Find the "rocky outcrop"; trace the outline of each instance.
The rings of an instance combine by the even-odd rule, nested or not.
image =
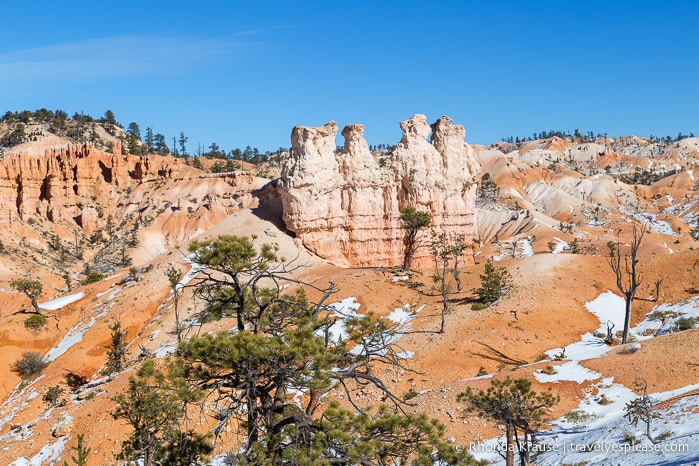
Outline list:
[[[346,126],[341,133],[345,140],[343,151],[336,153],[334,141],[338,128],[334,122],[318,127],[295,127],[291,134],[292,146],[290,156],[282,171],[279,189],[282,206],[282,217],[287,229],[295,234],[311,252],[342,266],[393,266],[402,264],[405,231],[401,228],[400,209],[409,206],[429,212],[434,230],[464,236],[469,243],[474,230],[475,214],[476,176],[480,169],[472,149],[464,140],[465,130],[461,125],[452,125],[450,118],[443,116],[430,126],[424,115],[416,115],[400,123],[403,135],[392,154],[379,157],[372,154],[363,136],[364,126],[359,124]],[[429,265],[428,253],[424,247],[416,256],[414,265]]]
[[[180,161],[166,157],[121,155],[121,144],[116,142],[111,153],[101,151],[88,144],[49,149],[42,154],[28,153],[13,153],[0,159],[0,226],[7,226],[18,220],[27,221],[31,218],[48,220],[52,222],[75,222],[88,235],[96,228],[99,214],[95,200],[110,202],[118,198],[118,192],[133,183],[171,177],[182,166]]]

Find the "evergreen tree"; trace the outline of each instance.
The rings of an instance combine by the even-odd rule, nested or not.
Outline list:
[[[118,123],[112,110],[108,109],[107,109],[103,117],[100,121],[100,122],[117,126],[119,124]]]
[[[189,432],[183,432],[180,428],[180,420],[184,418],[187,404],[201,400],[201,392],[187,383],[181,366],[172,361],[165,372],[158,370],[153,359],[146,359],[134,377],[130,377],[126,392],[113,397],[116,407],[111,414],[116,419],[124,419],[133,429],[131,436],[123,442],[121,450],[116,458],[133,462],[141,459],[143,466],[158,464],[183,465],[198,464],[201,459],[212,450],[211,445],[206,441],[206,437]]]
[[[403,266],[404,270],[410,269],[413,257],[419,246],[417,239],[419,231],[429,227],[431,222],[430,216],[428,212],[420,211],[413,207],[405,207],[400,210],[400,219],[402,223],[402,227],[406,230],[405,240],[404,238],[405,248]]]
[[[77,456],[71,456],[72,462],[77,466],[87,466],[87,458],[91,452],[91,448],[86,446],[84,442],[84,434],[80,433],[77,437],[78,441],[77,445],[71,448]],[[67,461],[64,461],[63,466],[68,466]]]
[[[144,143],[145,143],[148,149],[148,152],[152,152],[154,150],[155,146],[155,139],[154,135],[153,130],[151,127],[147,127],[146,130]]]
[[[502,267],[496,269],[493,265],[491,261],[487,261],[485,265],[484,272],[480,277],[481,281],[481,287],[474,292],[478,295],[480,303],[489,304],[498,300],[513,288],[513,283],[508,271]]]
[[[16,279],[10,282],[10,286],[14,289],[26,295],[30,299],[33,310],[37,314],[43,315],[38,305],[37,298],[41,295],[43,287],[42,283],[38,280],[22,279]]]
[[[323,401],[332,390],[343,389],[351,401],[355,392],[369,383],[380,390],[388,401],[402,403],[375,375],[375,365],[402,365],[391,342],[396,329],[370,313],[365,316],[347,316],[344,323],[347,341],[334,337],[332,327],[339,324],[324,302],[335,290],[332,284],[326,289],[317,289],[322,296],[318,303],[309,303],[302,287],[286,294],[281,290],[280,281],[288,277],[295,267],[278,259],[276,249],[268,244],[257,248],[247,237],[223,236],[213,241],[194,241],[190,247],[193,261],[203,267],[201,277],[194,282],[195,294],[206,302],[198,321],[231,316],[235,323],[235,330],[207,335],[183,342],[177,349],[184,362],[183,368],[218,407],[216,418],[220,420],[216,434],[229,424],[240,430],[245,440],[235,458],[236,464],[263,465],[296,464],[476,464],[467,452],[460,452],[443,441],[444,426],[421,415],[407,415],[392,404],[371,409],[352,404],[354,409],[341,408],[337,403]],[[305,393],[302,405],[293,399],[296,391]]]
[[[127,349],[127,332],[122,330],[121,323],[118,319],[109,328],[111,331],[111,339],[110,343],[106,348],[107,362],[102,372],[105,375],[109,375],[120,372],[123,368],[125,362]]]
[[[169,282],[173,296],[176,327],[176,332],[178,344],[182,342],[182,330],[179,315],[179,299],[182,286],[180,283],[183,275],[179,269],[171,266],[166,270],[165,274]]]
[[[187,155],[186,148],[186,142],[188,141],[188,137],[185,136],[183,132],[181,132],[179,136],[178,143],[179,143],[180,151],[180,155],[184,157],[188,156]]]
[[[523,378],[513,380],[509,378],[502,380],[492,379],[489,389],[475,391],[470,387],[457,397],[457,401],[466,403],[469,411],[480,413],[504,425],[506,432],[506,449],[505,454],[500,453],[505,458],[507,466],[513,466],[515,447],[519,455],[521,466],[528,466],[535,441],[534,435],[537,429],[544,420],[549,409],[560,401],[560,396],[554,396],[549,388],[548,392],[538,393],[532,389],[532,382]]]
[[[165,155],[170,153],[170,150],[167,145],[165,141],[165,136],[159,132],[154,135],[154,148],[157,153],[161,155]]]
[[[126,130],[128,146],[128,152],[132,154],[141,154],[140,135],[140,130],[139,125],[135,122],[131,122]]]

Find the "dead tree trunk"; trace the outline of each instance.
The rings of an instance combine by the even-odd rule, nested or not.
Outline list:
[[[620,240],[618,236],[616,242],[608,242],[610,253],[608,258],[608,262],[616,276],[616,285],[620,292],[624,295],[625,301],[625,313],[624,326],[622,336],[622,344],[627,344],[633,301],[638,288],[643,280],[640,273],[637,268],[639,260],[638,257],[638,251],[643,237],[647,229],[646,223],[640,225],[634,221],[632,232],[632,240],[630,246],[630,251],[622,257]]]

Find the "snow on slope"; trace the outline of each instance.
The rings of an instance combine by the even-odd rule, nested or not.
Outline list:
[[[60,309],[65,306],[79,300],[85,296],[84,292],[80,292],[74,294],[61,297],[39,304],[39,308],[46,310],[52,311]]]
[[[678,465],[699,464],[699,395],[689,393],[699,389],[699,383],[669,391],[651,394],[652,399],[659,402],[687,394],[667,408],[656,412],[660,417],[653,421],[651,434],[655,437],[668,432],[669,438],[654,446],[645,436],[645,426],[640,423],[634,428],[624,416],[625,405],[638,396],[633,390],[615,382],[613,377],[602,378],[602,374],[586,369],[577,363],[583,360],[603,356],[611,348],[587,332],[580,341],[565,347],[565,356],[571,360],[556,367],[557,373],[551,375],[537,372],[534,377],[541,382],[600,380],[594,386],[599,390],[594,398],[589,395],[581,401],[578,410],[581,419],[576,420],[563,418],[553,421],[551,430],[540,433],[535,464],[544,465],[578,464],[595,465]],[[681,317],[699,317],[699,296],[674,304],[666,303],[655,307],[640,324],[634,327],[631,333],[640,341],[673,331]],[[609,291],[585,305],[589,311],[597,315],[601,323],[612,320],[618,328],[623,326],[624,300]],[[470,451],[477,457],[498,464],[502,462],[498,450],[505,440],[501,436],[476,445],[471,445]],[[549,355],[561,354],[561,348],[548,351]],[[639,443],[632,445],[625,438],[634,437]],[[605,404],[598,403],[602,396],[609,401]],[[606,330],[606,323],[599,330]]]

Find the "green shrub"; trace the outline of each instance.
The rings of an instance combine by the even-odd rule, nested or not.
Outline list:
[[[47,323],[47,318],[44,316],[39,314],[35,314],[26,319],[24,323],[25,328],[32,330],[37,331],[41,330]]]
[[[623,438],[626,443],[633,446],[639,444],[640,442],[634,435],[627,432],[623,432]]]
[[[96,283],[104,279],[104,275],[98,272],[94,271],[90,271],[86,276],[86,277],[80,284],[84,286],[89,284]]]
[[[473,303],[472,308],[473,311],[477,311],[482,310],[488,307],[489,307],[489,303],[478,302],[474,302],[476,303]]]
[[[11,370],[24,379],[28,379],[40,373],[47,367],[48,363],[44,362],[41,356],[38,352],[24,352],[21,358],[11,365]]]
[[[678,330],[683,331],[693,329],[697,324],[698,319],[695,317],[681,317],[676,322]]]
[[[583,427],[587,423],[592,420],[596,419],[596,416],[583,410],[574,410],[564,416],[566,421],[579,427]]]
[[[402,397],[404,401],[407,401],[416,397],[420,394],[411,388]]]
[[[59,406],[63,404],[61,397],[66,390],[56,384],[55,386],[49,387],[41,400],[47,405],[48,408]]]

